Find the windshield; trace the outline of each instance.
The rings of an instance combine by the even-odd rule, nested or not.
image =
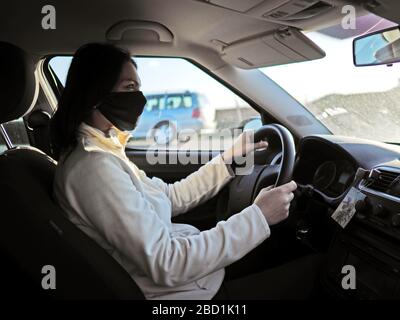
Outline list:
[[[344,30],[341,25],[331,27],[315,32],[309,32],[305,34],[326,52],[326,57],[317,60],[259,69],[263,72],[301,103],[335,134],[377,140],[387,142],[400,142],[400,64],[395,64],[391,67],[385,66],[355,67],[353,63],[352,46],[352,39],[362,34],[386,28],[395,24],[373,15],[367,15],[356,20],[356,30]]]

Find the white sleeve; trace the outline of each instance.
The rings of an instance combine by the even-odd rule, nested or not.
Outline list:
[[[258,206],[254,204],[235,215],[226,221],[219,222],[215,228],[187,237],[171,237],[168,227],[159,217],[150,204],[136,188],[129,175],[113,157],[94,152],[91,156],[84,160],[78,172],[69,176],[66,185],[67,196],[72,206],[83,215],[88,222],[114,247],[132,262],[157,284],[165,286],[174,286],[190,282],[201,278],[210,273],[226,266],[239,259],[267,238],[270,233],[269,227]],[[217,178],[218,182],[225,179]],[[205,189],[213,186],[208,184]]]
[[[203,202],[215,196],[222,188],[228,182],[235,176],[231,168],[227,166],[223,160],[221,155],[220,154],[185,178],[172,184],[167,184],[160,179],[153,176],[152,181],[158,185],[158,187],[166,193],[170,200],[172,205],[172,217],[185,212]]]

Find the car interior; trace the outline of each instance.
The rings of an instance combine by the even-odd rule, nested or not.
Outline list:
[[[400,2],[393,0],[184,0],[53,1],[55,24],[52,28],[44,28],[47,2],[40,0],[4,2],[0,14],[0,143],[0,208],[3,218],[0,228],[0,247],[2,259],[3,289],[12,297],[55,299],[146,299],[139,287],[125,270],[102,248],[70,222],[53,198],[52,185],[57,160],[52,151],[49,126],[65,83],[51,62],[54,57],[70,58],[81,45],[90,42],[109,42],[127,49],[138,59],[179,58],[204,73],[246,104],[250,110],[248,120],[236,125],[242,130],[254,120],[260,121],[255,140],[267,139],[269,148],[254,153],[254,166],[251,173],[237,176],[215,197],[187,213],[174,218],[174,222],[191,224],[203,231],[249,206],[262,188],[295,180],[298,186],[288,219],[271,228],[271,236],[260,249],[265,259],[249,258],[256,268],[275,267],[309,254],[322,254],[326,259],[319,279],[318,296],[325,299],[350,300],[400,299],[400,147],[398,142],[372,137],[380,134],[372,125],[361,123],[372,135],[371,139],[349,134],[337,134],[328,123],[338,118],[337,127],[350,128],[358,126],[357,117],[343,119],[340,100],[323,100],[328,105],[319,116],[261,69],[277,66],[303,65],[322,62],[328,54],[308,33],[340,25],[345,15],[343,8],[350,5],[358,19],[371,14],[397,26],[400,21]],[[185,164],[173,162],[150,164],[146,158],[147,148],[138,147],[137,142],[126,148],[126,155],[149,176],[156,176],[171,183],[187,176],[202,165],[200,160]],[[185,149],[163,148],[158,151],[168,156],[184,153],[195,159],[214,156],[224,150],[216,148],[195,148]],[[57,290],[43,290],[41,285],[44,265],[53,265],[57,272]],[[343,286],[344,267],[350,265],[356,270],[356,290]],[[361,110],[372,118],[383,119],[386,100],[377,97],[376,115]],[[351,221],[344,224],[334,217],[338,210],[350,205]],[[398,62],[391,58],[380,67],[385,68]],[[380,68],[363,62],[362,70]],[[359,198],[348,197],[351,190],[358,192]],[[344,53],[352,60],[353,54],[350,48]],[[366,27],[358,36],[374,31]],[[174,84],[164,81],[165,91]],[[361,100],[366,106],[372,98]],[[309,76],[305,73],[298,76],[305,79]],[[285,68],[280,75],[285,78]],[[221,118],[227,122],[223,112]]]

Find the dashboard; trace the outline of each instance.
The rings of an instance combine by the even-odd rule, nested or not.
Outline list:
[[[289,217],[282,223],[272,227],[272,237],[277,234],[282,237],[274,243],[280,248],[287,246],[286,253],[299,244],[302,251],[323,255],[328,260],[320,274],[324,293],[335,298],[346,299],[400,298],[400,146],[353,138],[330,135],[315,135],[305,137],[298,142],[293,177],[298,186],[293,203],[291,204]],[[285,152],[270,142],[268,150],[256,154],[254,170],[248,175],[241,175],[232,180],[226,191],[229,196],[229,201],[220,203],[226,215],[221,216],[219,220],[225,220],[235,213],[239,212],[252,202],[261,189],[274,184],[281,168],[277,160]],[[344,290],[342,286],[342,267],[351,264],[357,271],[357,291]],[[348,221],[344,226],[333,219],[334,213]],[[270,155],[266,161],[265,152],[269,151]]]
[[[336,158],[336,155],[332,154],[331,156],[319,156],[312,159],[302,159],[298,164],[297,168],[302,168],[304,169],[295,171],[295,180],[304,185],[307,185],[323,193],[327,196],[333,198],[339,197],[341,195],[347,190],[354,178],[356,170],[354,165],[349,161]]]
[[[323,193],[328,197],[335,198],[340,196],[347,190],[354,178],[357,169],[357,165],[350,155],[336,146],[331,144],[327,141],[310,139],[301,145],[296,163],[293,177],[296,182],[302,185],[311,187]]]
[[[326,193],[329,196],[335,197],[341,195],[346,191],[355,175],[355,171],[353,166],[349,162],[345,161],[340,161],[328,160],[319,165],[314,174],[312,183],[316,189]]]
[[[320,192],[329,198],[337,198],[343,196],[349,188],[353,181],[358,168],[371,169],[377,165],[398,158],[400,154],[400,147],[365,140],[334,136],[324,136],[312,136],[304,138],[300,143],[297,152],[297,157],[293,177],[296,182],[301,185],[310,187]]]
[[[400,150],[399,146],[352,138],[336,136],[309,136],[299,142],[293,178],[303,191],[297,201],[296,211],[301,220],[301,232],[307,231],[305,243],[327,254],[327,266],[323,273],[323,282],[326,288],[333,296],[346,299],[400,299],[400,233]],[[363,196],[347,198],[346,206],[352,213],[351,221],[343,228],[331,217],[351,187],[353,192]],[[342,288],[342,267],[351,264],[357,271],[357,291],[351,292]]]

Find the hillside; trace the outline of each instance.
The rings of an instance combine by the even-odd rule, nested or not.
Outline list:
[[[342,95],[343,94],[331,94],[307,104],[308,109],[320,119],[333,133],[337,134],[355,136],[370,139],[386,141],[400,141],[400,85],[392,89],[384,92],[382,92]]]

